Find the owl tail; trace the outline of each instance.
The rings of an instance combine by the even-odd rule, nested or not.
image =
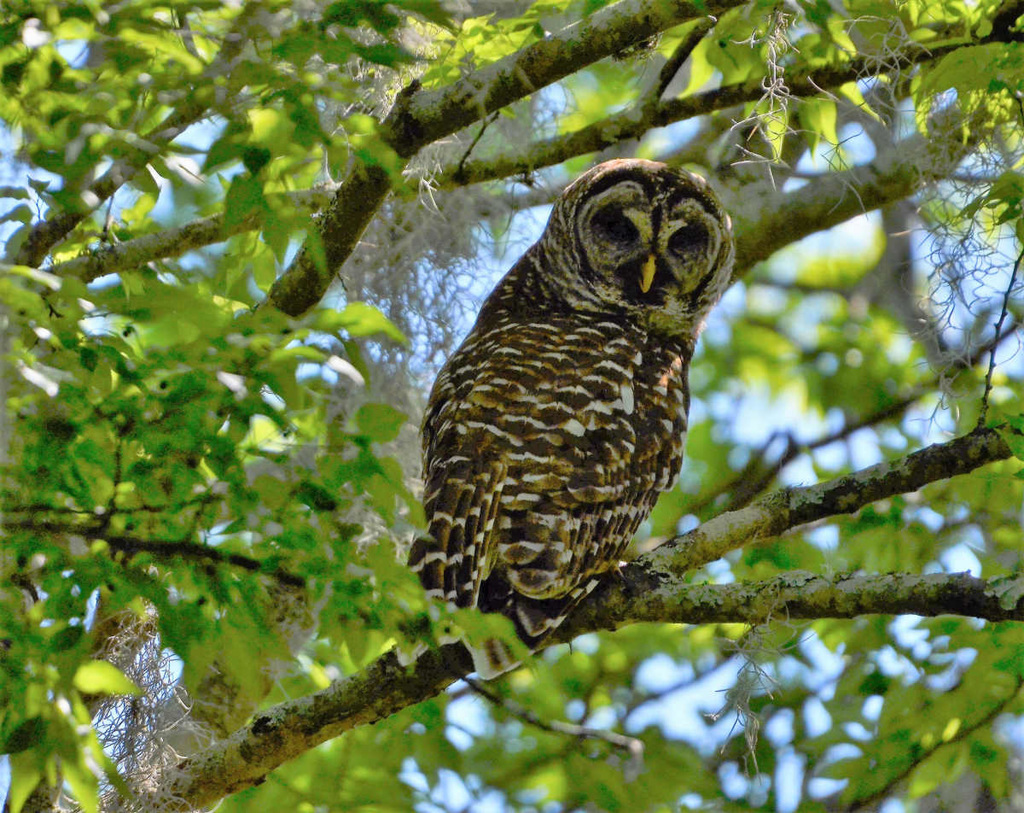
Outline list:
[[[576,605],[600,583],[597,579],[590,579],[564,596],[541,599],[529,597],[518,591],[502,576],[495,571],[483,582],[477,604],[483,612],[500,612],[513,622],[518,636],[532,652],[540,649],[548,637],[565,619]],[[480,646],[470,648],[475,667],[481,676],[488,679],[504,673],[520,664],[513,658],[507,645],[496,639],[490,639]]]
[[[509,647],[499,639],[489,639],[481,645],[472,646],[466,644],[473,661],[474,669],[483,680],[490,680],[515,669],[522,663],[513,656]]]
[[[527,594],[528,587],[517,580],[518,588],[512,584],[505,570],[478,565],[474,557],[464,555],[462,544],[454,544],[455,556],[447,548],[428,536],[414,540],[409,559],[410,568],[418,574],[430,598],[446,599],[450,610],[475,606],[484,612],[502,614],[512,621],[519,639],[532,651],[536,651],[579,602],[597,586],[599,581],[593,577],[563,595],[549,598],[536,598]],[[440,645],[462,642],[471,654],[476,672],[484,679],[491,679],[520,666],[520,660],[513,655],[509,646],[497,638],[471,644],[454,635],[439,635],[435,642]],[[412,657],[400,655],[400,662],[407,665],[426,649],[424,644],[413,650]],[[442,537],[447,545],[453,545],[452,533]],[[543,580],[543,588],[549,587],[549,580]],[[538,562],[531,560],[528,564],[535,566]]]
[[[597,586],[599,580],[593,579],[566,596],[552,599],[534,599],[517,592],[505,581],[491,578],[485,582],[486,591],[481,592],[480,609],[486,612],[500,612],[512,621],[518,636],[532,652],[538,650],[578,603]],[[515,669],[522,664],[505,642],[497,638],[487,639],[481,643],[471,644],[458,635],[442,635],[436,638],[435,645],[462,643],[470,653],[475,671],[482,679],[490,680]],[[396,652],[403,667],[409,665],[429,647],[419,643],[411,653]]]
[[[459,636],[453,635],[438,635],[435,641],[435,646],[442,646],[455,643],[463,643],[472,658],[475,672],[484,680],[489,680],[497,677],[518,667],[521,663],[512,653],[508,645],[499,639],[489,639],[480,644],[472,645]],[[400,665],[406,667],[416,662],[420,655],[432,648],[424,643],[417,643],[411,650],[395,649],[395,654]]]

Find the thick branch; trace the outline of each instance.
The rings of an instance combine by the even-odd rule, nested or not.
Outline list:
[[[611,598],[612,612],[578,613],[558,639],[566,640],[585,631],[643,621],[688,623],[762,623],[776,619],[851,618],[874,613],[890,614],[909,613],[930,617],[948,614],[972,616],[994,621],[1024,621],[1024,579],[979,579],[967,574],[910,574],[818,576],[808,573],[792,572],[764,582],[721,585],[680,585],[663,573],[664,582],[651,578],[652,572],[637,564],[624,569],[624,581],[587,603],[588,609]],[[457,643],[424,653],[408,672],[399,666],[393,653],[387,653],[361,672],[337,682],[317,694],[278,705],[262,713],[235,734],[202,753],[182,762],[173,792],[197,806],[206,804],[260,782],[271,770],[311,748],[350,729],[372,723],[433,696],[473,669],[468,653]]]
[[[660,547],[643,558],[644,564],[654,570],[681,576],[736,549],[779,535],[799,526],[834,516],[852,513],[873,502],[917,490],[929,483],[968,473],[984,465],[1011,457],[1012,452],[996,430],[981,428],[943,444],[935,444],[894,461],[881,463],[863,470],[810,486],[787,488],[771,493],[740,510],[723,514]]]
[[[378,130],[379,138],[396,153],[390,172],[364,158],[356,159],[318,226],[318,233],[310,238],[287,271],[273,284],[267,303],[290,315],[299,315],[318,302],[388,193],[407,159],[426,146],[598,60],[646,40],[682,22],[740,4],[737,0],[715,0],[709,4],[670,0],[622,0],[562,30],[438,90],[423,91],[414,83],[402,93]]]
[[[468,651],[458,643],[423,653],[411,669],[401,667],[393,653],[389,652],[358,673],[335,682],[318,693],[279,704],[259,714],[248,724],[214,746],[181,762],[169,792],[196,808],[206,806],[225,796],[260,783],[267,774],[283,763],[350,729],[376,722],[407,707],[437,694],[453,682],[473,670]]]
[[[797,190],[785,193],[773,190],[769,184],[746,188],[732,203],[734,225],[737,238],[737,276],[791,242],[861,214],[901,200],[949,170],[959,153],[937,135],[929,139],[913,136],[890,150],[882,151],[870,164],[817,177]],[[105,274],[126,271],[152,261],[173,257],[223,240],[232,235],[259,228],[256,217],[242,220],[225,229],[223,215],[214,215],[157,234],[142,236],[57,265],[51,271],[62,276],[70,275],[89,281]],[[313,209],[325,204],[330,195],[357,187],[387,195],[387,188],[378,188],[367,179],[357,182],[349,179],[345,182],[287,195],[292,205]],[[306,277],[285,275],[274,286],[286,298],[305,296],[299,288],[311,284]],[[336,225],[349,235],[344,240],[357,240],[355,223],[349,222]],[[333,276],[325,274],[316,285],[329,285]]]
[[[1009,457],[1011,451],[995,431],[981,428],[968,435],[856,473],[813,486],[779,491],[740,511],[725,514],[625,567],[621,579],[610,579],[586,601],[558,632],[557,640],[567,640],[586,631],[615,628],[640,621],[691,623],[728,622],[762,622],[773,617],[851,617],[867,613],[967,614],[994,620],[1024,620],[1024,582],[1004,580],[985,581],[965,575],[848,576],[829,578],[792,572],[760,584],[686,585],[685,572],[745,544],[761,541],[806,523],[854,511],[874,501],[919,488]],[[226,740],[182,762],[169,790],[197,807],[257,783],[280,764],[351,728],[371,723],[437,694],[473,668],[467,652],[457,643],[424,653],[410,669],[403,669],[390,652],[359,673],[336,682],[320,693],[271,707]]]
[[[523,146],[504,149],[498,157],[460,162],[446,167],[435,179],[436,185],[443,188],[524,175],[539,169],[557,164],[578,156],[603,150],[623,141],[640,138],[649,130],[761,99],[765,93],[763,79],[759,77],[746,82],[708,90],[679,99],[668,100],[652,105],[643,100],[627,109],[573,132]],[[786,82],[789,95],[796,97],[815,97],[823,90],[832,89],[867,76],[879,65],[877,55],[867,55],[836,65],[822,66],[800,72],[787,73]],[[917,47],[895,55],[891,68],[906,68],[919,63],[935,60],[966,45],[961,39],[931,48]],[[1016,40],[1021,36],[1005,27],[991,31],[989,36],[971,44]],[[1006,9],[1020,9],[1020,0],[1014,0]]]
[[[743,190],[734,213],[738,243],[738,274],[787,243],[867,211],[883,207],[913,194],[920,186],[950,172],[961,152],[934,133],[930,139],[915,136],[879,154],[871,164],[821,176],[799,190],[783,194],[769,187]],[[393,179],[381,167],[355,163],[342,183],[289,195],[296,205],[313,209],[328,205],[313,243],[323,247],[323,263],[309,244],[271,290],[269,301],[287,313],[299,314],[319,300],[390,190]],[[553,45],[585,32],[572,27],[558,37],[547,39],[438,91],[409,91],[398,103],[382,127],[381,138],[402,155],[414,152],[433,138],[444,136],[469,115],[485,116],[493,104],[506,99],[510,87],[526,96],[531,84],[553,82],[583,63],[557,63],[525,85],[516,66],[527,65],[536,73],[543,57]],[[694,116],[764,93],[758,80],[626,112],[557,140],[530,145],[529,167],[545,166],[614,143],[593,140],[596,134],[620,134],[624,138],[641,134],[651,127]],[[225,231],[222,215],[214,215],[172,230],[141,237],[56,265],[52,271],[89,280],[183,253],[259,227],[256,217],[244,219]],[[813,95],[818,88],[838,84],[865,68],[857,61],[847,66],[823,69],[791,77],[791,93]],[[622,2],[600,13],[613,18],[603,27],[594,19],[587,31],[606,48],[624,47],[623,17]],[[469,183],[485,179],[466,161],[458,182]],[[494,177],[505,177],[525,170],[513,157],[509,166],[494,170]],[[598,54],[592,42],[590,49],[573,51],[574,60]],[[444,109],[451,119],[434,116],[434,109]],[[491,87],[500,85],[504,95]]]
[[[167,229],[112,245],[103,246],[89,253],[55,265],[49,270],[60,277],[76,277],[88,283],[102,276],[136,269],[150,262],[183,255],[187,252],[220,242],[233,235],[259,229],[261,225],[259,216],[254,213],[233,222],[230,227],[225,227],[225,215],[221,213],[198,219],[179,227]],[[288,193],[284,197],[293,209],[306,210],[310,215],[329,203],[333,192],[340,188],[340,184],[326,184],[312,189]]]
[[[715,0],[711,2],[689,2],[685,0],[622,0],[591,15],[587,18],[463,78],[448,87],[414,95],[400,117],[393,122],[396,151],[407,157],[426,144],[448,135],[601,59],[647,41],[663,31],[690,20],[743,4],[734,0]]]
[[[795,570],[762,582],[715,585],[682,585],[674,578],[646,563],[628,569],[624,587],[611,591],[614,608],[599,607],[599,612],[573,617],[571,627],[557,637],[570,641],[576,629],[606,628],[604,623],[623,625],[642,622],[713,623],[739,623],[760,624],[776,619],[852,618],[869,614],[913,614],[931,617],[950,614],[982,618],[991,621],[1024,620],[1024,579],[979,579],[967,573],[949,574],[843,574],[828,577]]]
[[[573,132],[532,143],[520,148],[505,149],[496,157],[462,162],[458,165],[450,165],[439,173],[434,182],[441,188],[460,186],[517,176],[525,176],[539,169],[561,163],[574,157],[604,150],[621,142],[640,138],[650,130],[760,99],[765,93],[761,77],[742,83],[709,90],[679,99],[665,100],[653,106],[642,101],[629,108]],[[865,70],[865,60],[860,59],[838,67],[821,68],[792,78],[790,90],[793,96],[815,96],[822,90],[853,81]]]
[[[915,135],[878,154],[871,163],[842,172],[827,173],[797,189],[784,193],[773,190],[769,182],[753,186],[747,185],[735,200],[730,201],[737,246],[735,278],[741,277],[757,262],[768,258],[776,251],[810,234],[827,229],[856,216],[906,198],[924,186],[943,177],[957,165],[969,148],[951,134],[949,138]]]

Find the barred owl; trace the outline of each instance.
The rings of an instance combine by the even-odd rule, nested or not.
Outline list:
[[[470,334],[440,372],[431,393],[422,431],[428,536],[414,542],[408,562],[430,594],[457,608],[471,607],[508,616],[523,641],[533,650],[597,584],[600,574],[615,568],[629,541],[650,512],[659,493],[673,486],[681,466],[689,405],[688,368],[703,321],[729,283],[734,251],[729,217],[703,178],[647,160],[612,160],[590,170],[568,187],[555,205],[543,235],[510,270],[487,299]],[[487,677],[510,668],[507,649],[494,642],[473,655],[478,670]]]

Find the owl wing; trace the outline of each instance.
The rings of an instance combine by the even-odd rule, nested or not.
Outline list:
[[[541,323],[499,323],[484,333],[471,335],[438,377],[425,420],[426,506],[430,537],[416,542],[409,560],[430,593],[460,607],[473,606],[510,615],[527,644],[541,639],[597,581],[592,577],[615,565],[624,548],[649,511],[665,477],[662,468],[678,468],[682,427],[666,421],[637,400],[635,374],[643,361],[640,337],[612,321],[581,325],[578,316]],[[675,406],[663,414],[680,412]]]
[[[435,465],[427,479],[424,503],[429,522],[428,536],[416,539],[410,552],[409,565],[418,574],[430,597],[445,600],[455,607],[469,607],[477,605],[482,567],[486,570],[488,561],[488,544],[501,503],[506,467],[499,459],[486,462],[453,453],[445,459],[442,465]]]

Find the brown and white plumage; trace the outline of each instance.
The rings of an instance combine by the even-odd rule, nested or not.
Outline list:
[[[533,649],[618,560],[659,494],[674,483],[682,460],[689,402],[687,370],[703,319],[728,285],[733,253],[729,219],[703,179],[650,161],[618,160],[604,163],[584,174],[557,201],[544,233],[502,280],[486,302],[471,333],[437,376],[424,421],[425,503],[430,535],[414,543],[409,560],[430,595],[457,607],[474,607],[508,615],[525,643]],[[492,674],[509,667],[498,650],[475,654],[479,671]]]

